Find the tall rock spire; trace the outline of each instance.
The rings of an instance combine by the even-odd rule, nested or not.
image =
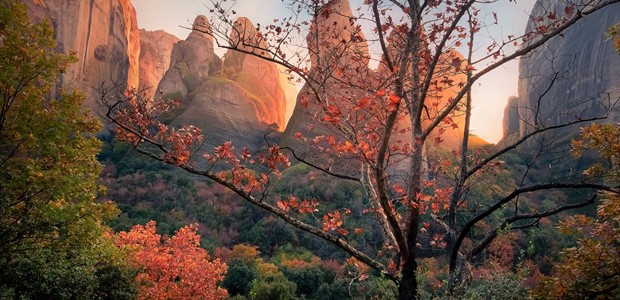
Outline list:
[[[162,91],[170,97],[185,99],[187,95],[195,90],[198,86],[201,80],[210,76],[221,70],[222,60],[214,53],[214,46],[212,37],[206,33],[210,27],[207,17],[200,15],[195,18],[193,26],[196,29],[191,31],[186,39],[175,44],[173,48],[170,60],[170,67],[166,72],[159,84],[158,90]]]
[[[372,97],[372,85],[377,83],[375,72],[368,67],[369,60],[368,45],[364,35],[355,20],[348,0],[335,0],[329,2],[318,9],[310,27],[310,31],[306,39],[311,62],[310,72],[313,82],[305,84],[298,95],[296,105],[282,137],[280,143],[295,150],[298,155],[303,156],[324,164],[338,163],[347,164],[347,160],[331,160],[330,156],[316,151],[317,147],[312,147],[298,138],[298,133],[311,140],[315,137],[333,135],[342,138],[324,119],[325,113],[324,108],[328,105],[339,108],[343,116],[349,115],[348,109],[352,109],[354,103],[365,96]],[[340,166],[334,165],[329,166],[339,169],[343,172],[356,172],[354,165],[349,164]],[[344,126],[354,127],[358,125],[342,122]]]
[[[224,72],[227,77],[242,86],[245,90],[259,99],[258,105],[263,106],[264,115],[258,116],[263,122],[270,124],[275,123],[281,131],[285,125],[286,99],[280,79],[279,71],[276,64],[252,55],[232,50],[228,50],[225,55],[224,64]],[[232,45],[236,45],[243,50],[261,55],[262,49],[266,49],[267,45],[264,41],[260,39],[256,28],[248,18],[240,17],[234,23],[234,27],[230,36],[230,41]]]

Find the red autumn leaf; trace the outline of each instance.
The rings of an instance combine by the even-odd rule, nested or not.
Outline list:
[[[296,197],[292,196],[291,196],[289,200],[289,204],[292,208],[296,208],[299,207],[299,204]]]
[[[357,106],[353,109],[358,110],[364,108],[368,105],[369,101],[369,99],[365,97],[363,98],[362,98],[357,102]]]
[[[405,192],[405,191],[400,184],[397,183],[393,185],[393,188],[396,193],[400,194],[404,194]]]
[[[334,146],[336,143],[335,137],[333,136],[328,136],[327,138],[328,144]]]
[[[286,212],[289,212],[289,207],[288,203],[282,200],[278,200],[277,202],[276,200],[277,207]]]
[[[396,265],[393,260],[390,260],[388,263],[388,269],[393,272],[396,272],[397,270],[397,269]]]
[[[308,100],[307,96],[303,96],[302,98],[301,96],[300,103],[304,108],[306,108],[308,107]]]
[[[326,108],[327,112],[333,117],[339,116],[341,115],[340,108],[338,106],[332,105],[328,105]]]
[[[244,160],[248,160],[251,156],[251,155],[248,149],[246,148],[244,148],[242,152],[242,157]]]
[[[541,25],[537,27],[537,29],[540,33],[544,34],[548,32],[548,27],[544,25]]]
[[[389,97],[390,104],[391,104],[395,105],[400,103],[401,99],[398,95],[394,94],[391,94]]]
[[[211,260],[206,250],[200,247],[200,237],[197,233],[197,224],[184,227],[177,231],[173,237],[162,242],[162,237],[156,233],[156,221],[151,221],[144,226],[140,225],[133,226],[129,232],[121,232],[116,235],[116,245],[128,249],[128,258],[130,265],[140,271],[135,280],[138,287],[138,299],[223,299],[228,296],[227,291],[218,287],[218,282],[222,281],[228,267],[218,260]]]

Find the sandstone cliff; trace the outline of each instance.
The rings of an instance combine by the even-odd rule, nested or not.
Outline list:
[[[256,112],[262,111],[266,114],[257,116],[262,121],[269,124],[275,123],[280,130],[285,128],[286,98],[283,87],[281,85],[279,70],[276,64],[265,60],[255,56],[236,51],[230,50],[225,54],[223,65],[224,74],[230,79],[238,83],[250,94],[254,95],[260,101],[256,104],[263,107]],[[230,39],[232,44],[239,44],[241,49],[252,52],[255,48],[246,45],[254,45],[263,48],[267,47],[265,41],[256,41],[257,31],[255,27],[249,19],[242,17],[235,21],[233,30]]]
[[[199,15],[195,20],[194,25],[198,30],[193,30],[186,39],[175,44],[172,51],[170,67],[166,72],[158,87],[164,93],[163,98],[173,98],[181,100],[181,106],[175,113],[173,124],[191,124],[201,128],[206,137],[205,150],[211,150],[216,146],[230,140],[240,150],[244,145],[254,151],[263,145],[263,135],[271,131],[277,130],[277,126],[270,126],[276,114],[268,109],[283,107],[280,103],[273,102],[271,107],[266,105],[264,99],[245,88],[257,88],[251,86],[266,83],[258,78],[250,78],[243,85],[233,80],[227,78],[222,69],[222,61],[214,52],[212,37],[205,33],[209,28],[208,18]],[[267,73],[269,69],[258,71],[255,67],[246,71]],[[232,69],[234,74],[243,73],[244,70]],[[283,96],[273,101],[285,101]],[[242,57],[236,57],[243,63],[246,59]],[[273,75],[277,81],[277,71]],[[228,66],[236,66],[230,62]],[[282,119],[285,111],[281,111]],[[252,64],[245,66],[252,68]],[[279,93],[283,94],[280,88]]]
[[[151,98],[155,95],[157,87],[159,83],[170,66],[171,55],[174,44],[180,40],[177,37],[162,30],[151,31],[140,29],[140,48],[139,71],[139,87],[149,89],[149,97]]]
[[[314,85],[320,90],[323,97],[343,110],[342,114],[347,115],[347,106],[350,110],[358,100],[364,97],[371,98],[376,97],[375,92],[382,80],[389,77],[387,69],[381,64],[376,72],[369,69],[368,47],[364,34],[357,29],[348,0],[333,0],[322,7],[317,20],[312,23],[307,40],[311,61],[310,73],[332,74]],[[298,132],[310,138],[322,135],[333,134],[333,129],[321,127],[322,108],[309,85],[305,85],[299,93],[295,109],[283,136],[282,144],[293,145],[301,149],[305,146],[298,144],[293,136]],[[432,118],[444,108],[459,90],[459,83],[466,81],[466,74],[451,67],[452,59],[463,60],[463,56],[454,50],[443,55],[437,68],[438,72],[434,76],[428,102],[429,108],[427,117]],[[462,142],[464,118],[463,112],[456,112],[446,124],[442,124],[441,135],[437,129],[429,140],[441,139],[440,147],[452,150],[458,150]],[[411,123],[403,108],[403,114],[399,119],[393,138],[394,142],[411,143]],[[388,51],[393,53],[392,58],[397,57],[403,42],[395,33],[389,37]],[[429,125],[429,120],[425,120],[423,125]],[[459,127],[452,127],[454,123]],[[312,128],[311,133],[307,128]],[[321,78],[321,75],[313,77]]]
[[[332,129],[321,125],[323,112],[322,106],[314,93],[313,88],[321,90],[322,101],[329,99],[330,103],[343,109],[369,93],[373,88],[369,86],[375,81],[376,75],[368,67],[369,58],[367,42],[362,32],[355,26],[350,5],[347,0],[333,0],[322,7],[317,20],[312,23],[309,34],[306,39],[311,59],[310,76],[316,78],[321,78],[320,74],[332,74],[310,85],[304,85],[298,95],[295,107],[282,138],[281,143],[294,148],[302,154],[307,148],[294,137],[299,131],[304,136],[309,138],[322,135],[333,134]]]
[[[104,82],[109,85],[114,84],[119,84],[137,88],[139,75],[139,63],[138,59],[140,51],[139,35],[135,11],[129,0],[107,0],[73,1],[47,0],[43,1],[25,0],[30,9],[31,17],[37,21],[48,20],[54,28],[59,50],[65,53],[75,52],[78,58],[78,63],[71,65],[67,73],[63,75],[61,85],[65,87],[74,87],[87,93],[87,100],[85,105],[90,108],[96,109],[95,96],[93,88]]]
[[[293,113],[299,91],[293,82],[289,81],[288,76],[284,67],[278,65],[280,84],[283,90],[286,99],[285,116],[285,128],[288,123]]]
[[[455,50],[448,50],[441,55],[432,77],[425,101],[426,108],[421,118],[423,129],[427,128],[446,107],[450,105],[452,101],[467,80],[467,74],[460,68],[456,68],[454,62],[460,62],[462,68],[465,63],[465,57],[459,52]],[[462,147],[465,118],[464,105],[459,105],[444,120],[427,138],[427,149],[454,150],[458,151]],[[387,39],[387,48],[392,60],[396,60],[395,66],[400,59],[400,50],[405,48],[406,38],[404,32],[392,32]],[[395,139],[411,141],[411,123],[409,114],[405,111],[405,117],[399,120],[397,124],[398,128],[406,130],[405,134],[395,132]],[[378,71],[383,79],[392,75],[385,64],[380,64]],[[461,100],[461,104],[465,104],[466,94]]]
[[[583,118],[604,114],[608,105],[620,97],[620,58],[615,52],[612,44],[605,35],[605,31],[610,25],[620,22],[620,4],[614,4],[601,11],[587,16],[565,32],[563,37],[556,37],[549,42],[547,47],[521,59],[519,79],[519,113],[520,117],[519,130],[521,136],[530,132],[536,127],[560,124]],[[535,5],[531,15],[535,17],[541,15],[545,10],[554,9],[563,10],[563,6],[554,0],[539,0]],[[615,122],[620,120],[620,111],[616,110],[607,122]],[[555,134],[556,137],[565,136],[564,132],[574,131],[575,127]],[[525,30],[530,31],[534,25],[531,21]]]
[[[129,61],[127,85],[129,87],[138,88],[139,84],[139,59],[141,51],[140,36],[136,14],[136,12],[130,0],[119,0],[119,3],[122,9],[125,33],[125,37],[127,40],[127,52]]]
[[[503,136],[502,141],[507,141],[508,139],[512,139],[519,136],[519,126],[520,120],[518,108],[519,102],[519,98],[515,96],[511,96],[508,100],[507,104],[504,111],[503,124]]]
[[[159,84],[158,90],[164,91],[166,97],[172,97],[184,99],[197,88],[201,80],[207,78],[216,72],[221,70],[222,61],[214,52],[214,46],[212,37],[203,31],[207,30],[209,27],[208,19],[204,16],[199,16],[195,19],[193,27],[198,30],[192,30],[184,41],[176,43],[173,48],[170,60],[170,66]]]
[[[426,104],[429,108],[425,114],[427,118],[422,120],[423,127],[427,127],[447,106],[451,104],[452,100],[459,92],[461,84],[467,82],[467,75],[461,70],[452,67],[451,62],[455,59],[463,62],[465,59],[463,55],[456,51],[449,51],[441,56],[432,79],[432,83],[427,96]],[[429,137],[427,145],[436,146],[443,149],[454,150],[459,151],[462,146],[465,118],[464,105],[466,96],[464,96],[456,109],[444,119],[444,121],[433,132]]]

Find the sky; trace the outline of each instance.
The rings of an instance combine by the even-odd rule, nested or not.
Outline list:
[[[474,103],[471,128],[473,133],[493,143],[497,142],[502,136],[502,119],[507,100],[510,96],[517,95],[518,75],[518,61],[513,61],[493,71],[482,78],[473,88],[472,96]],[[155,30],[162,29],[176,36],[181,39],[185,39],[190,32],[186,27],[190,27],[195,17],[200,14],[208,15],[209,11],[204,2],[199,0],[133,0],[132,2],[137,12],[138,26],[147,30]],[[508,1],[500,0],[495,3],[486,5],[480,16],[490,23],[494,22],[492,11],[497,13],[498,22],[482,30],[477,38],[481,41],[488,43],[491,37],[498,38],[523,34],[534,0],[524,0]],[[273,19],[288,16],[288,9],[281,0],[237,0],[235,10],[239,16],[246,16],[255,23],[270,24]],[[353,10],[361,5],[362,0],[350,0]],[[221,55],[226,51],[222,49],[215,52]],[[370,36],[371,32],[365,35]]]

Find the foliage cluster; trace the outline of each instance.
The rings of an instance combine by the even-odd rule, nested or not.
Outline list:
[[[132,287],[131,272],[123,262],[123,255],[107,237],[107,228],[101,224],[118,213],[112,204],[94,202],[103,189],[96,181],[101,168],[96,156],[102,143],[94,137],[101,128],[99,121],[82,110],[83,94],[56,90],[58,74],[64,72],[75,57],[58,53],[51,26],[46,22],[31,24],[25,5],[19,1],[7,0],[0,3],[0,245],[0,297],[46,299],[91,298],[131,298],[135,293]]]

